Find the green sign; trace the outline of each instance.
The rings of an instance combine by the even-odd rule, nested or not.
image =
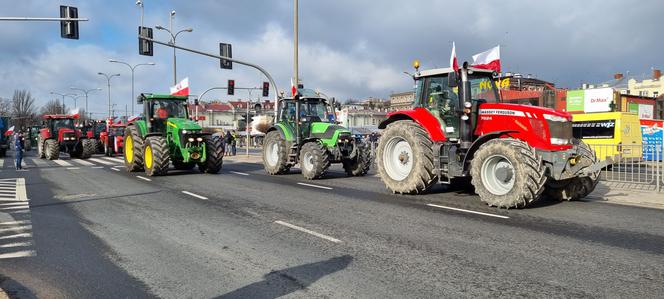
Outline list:
[[[629,112],[636,113],[640,112],[639,111],[639,104],[637,103],[629,103]]]
[[[569,90],[567,93],[567,98],[566,103],[567,107],[567,111],[584,111],[584,101],[585,91],[583,90]]]

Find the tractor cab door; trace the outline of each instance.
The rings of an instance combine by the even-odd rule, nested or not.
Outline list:
[[[423,107],[430,111],[438,120],[445,135],[448,138],[458,139],[460,128],[459,109],[458,105],[459,101],[457,88],[452,88],[448,86],[448,81],[446,76],[439,76],[435,77],[427,77],[424,82]]]
[[[279,113],[279,121],[288,126],[291,131],[294,132],[296,131],[294,129],[296,124],[296,106],[294,101],[290,100],[283,100],[280,102]]]

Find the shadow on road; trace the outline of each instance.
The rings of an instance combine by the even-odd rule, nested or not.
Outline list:
[[[280,270],[273,271],[265,275],[262,281],[256,282],[220,296],[216,298],[276,298],[290,294],[299,290],[305,289],[323,277],[346,268],[352,262],[353,258],[349,255],[345,255],[322,261],[303,265]]]

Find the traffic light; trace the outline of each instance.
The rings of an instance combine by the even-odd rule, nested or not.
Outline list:
[[[269,82],[263,82],[262,95],[264,97],[268,97],[269,95]]]
[[[141,39],[141,36],[151,38],[153,38],[153,29],[149,27],[145,27],[139,26],[138,28],[139,38],[138,43],[139,41],[139,55],[149,56],[153,56],[153,43],[154,42],[143,39]]]
[[[220,56],[225,57],[232,58],[232,48],[231,44],[221,43],[219,43],[220,52]],[[232,69],[232,61],[230,61],[225,59],[221,59],[220,62],[220,67],[223,69]]]
[[[61,31],[61,37],[68,39],[79,39],[79,32],[78,21],[60,21]],[[69,6],[64,6],[60,5],[60,18],[71,19],[77,19],[78,15],[77,8]]]
[[[228,93],[226,94],[230,95],[234,95],[234,89],[235,85],[234,84],[234,80],[228,80],[228,84],[227,89]]]

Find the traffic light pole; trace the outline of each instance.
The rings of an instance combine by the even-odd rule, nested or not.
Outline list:
[[[0,21],[89,21],[89,19],[87,18],[50,18],[30,17],[0,17]]]

